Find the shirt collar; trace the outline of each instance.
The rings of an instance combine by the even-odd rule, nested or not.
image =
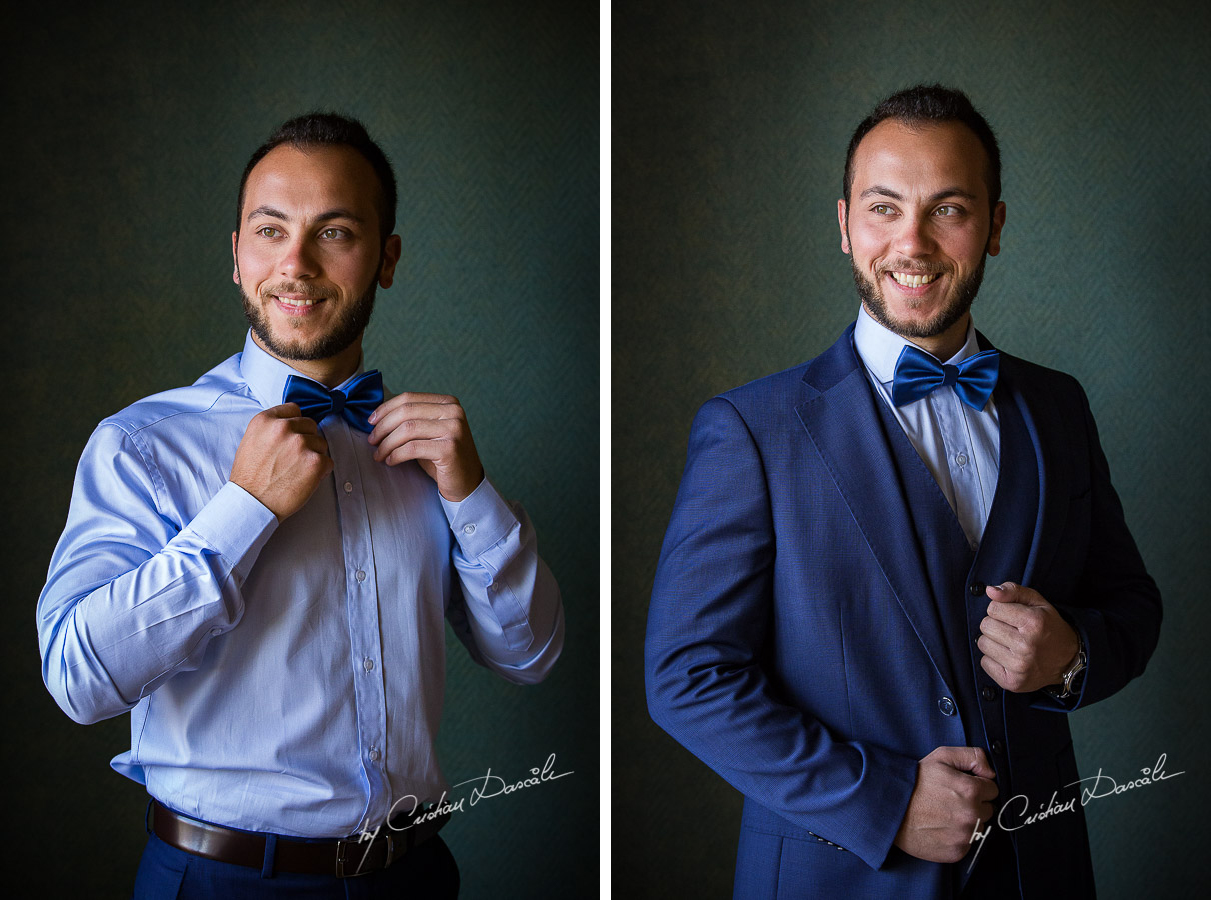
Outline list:
[[[249,329],[240,359],[240,372],[253,396],[264,409],[282,404],[287,378],[291,375],[307,376],[267,352],[257,344]],[[363,360],[359,360],[357,370],[337,388],[343,388],[363,372]]]
[[[912,342],[891,331],[873,319],[864,307],[860,307],[854,331],[854,342],[857,352],[867,368],[880,382],[887,384],[893,381],[896,363],[904,347]],[[980,351],[973,320],[969,318],[969,323],[964,344],[954,356],[943,362],[955,365]]]

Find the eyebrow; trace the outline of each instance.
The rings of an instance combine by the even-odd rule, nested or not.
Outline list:
[[[315,217],[315,221],[322,222],[337,219],[346,219],[358,224],[364,224],[363,218],[345,208],[336,208],[324,212]],[[249,212],[245,221],[250,221],[259,216],[274,218],[287,222],[291,221],[290,216],[275,208],[268,206],[261,206]]]
[[[957,187],[951,187],[935,193],[927,201],[932,203],[949,198],[957,198],[964,199],[970,202],[975,202],[977,198],[970,193]],[[875,185],[863,191],[859,196],[859,200],[874,196],[880,196],[903,202],[905,197],[891,188],[879,185]]]

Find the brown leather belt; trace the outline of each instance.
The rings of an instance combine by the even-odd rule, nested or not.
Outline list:
[[[384,826],[373,840],[353,838],[311,841],[277,837],[274,854],[274,870],[281,872],[349,877],[384,869],[411,849],[434,836],[449,819],[450,814],[446,813],[401,831]],[[186,817],[152,800],[152,831],[160,840],[183,851],[213,860],[260,869],[265,865],[266,837],[262,834],[240,831]]]

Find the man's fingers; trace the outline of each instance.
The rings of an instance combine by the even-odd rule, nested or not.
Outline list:
[[[1033,605],[1011,601],[1000,601],[994,600],[987,606],[987,616],[1013,627],[1018,628],[1037,614]]]
[[[412,405],[459,406],[458,398],[450,395],[421,392],[404,392],[387,399],[375,409],[369,418],[372,424],[376,424],[395,411]]]
[[[384,462],[389,465],[395,465],[410,460],[423,460],[436,462],[449,455],[452,448],[451,441],[444,439],[434,440],[408,440],[388,451],[381,447],[375,454],[376,460]]]
[[[299,406],[295,403],[288,403],[264,409],[257,416],[266,420],[275,419],[288,421],[291,432],[303,434],[315,434],[319,432],[318,424],[311,418],[303,415]]]
[[[985,590],[986,595],[998,605],[1020,604],[1027,606],[1038,606],[1047,605],[1045,600],[1036,590],[1008,581],[998,585],[988,585]]]
[[[421,402],[428,403],[455,404],[459,402],[456,396],[427,392],[404,391],[383,402],[383,407],[407,403]]]
[[[329,451],[328,443],[322,435],[316,434],[305,434],[303,438],[304,447],[324,456],[330,456]]]
[[[1002,689],[1012,691],[1016,690],[1011,685],[1013,681],[1008,671],[1005,667],[986,655],[981,658],[980,663],[982,668]]]
[[[980,624],[980,630],[983,635],[995,642],[1007,648],[1015,648],[1020,646],[1022,642],[1020,631],[1015,627],[1001,620],[988,616],[983,619]]]
[[[983,634],[976,643],[983,656],[993,661],[1006,670],[1017,672],[1024,670],[1026,662],[1021,655],[1012,648],[1001,644]]]
[[[373,420],[374,426],[369,436],[370,444],[377,444],[402,427],[414,429],[433,429],[439,427],[446,428],[447,432],[465,427],[465,414],[461,407],[455,404],[406,404],[388,412]]]
[[[267,408],[259,414],[269,418],[293,418],[302,416],[301,410],[297,403],[290,402]]]
[[[998,787],[994,779],[994,775],[983,775],[976,778],[977,791],[976,796],[979,801],[988,808],[981,817],[986,819],[991,813],[991,801],[995,799],[999,793]]]
[[[402,433],[407,439],[418,438],[432,438],[444,436],[454,436],[460,432],[464,426],[464,420],[454,417],[416,415],[411,409],[398,411],[379,421],[370,434],[369,439],[371,444],[379,444],[389,437]]]
[[[414,448],[414,452],[422,455],[433,454],[429,459],[457,452],[457,443],[468,435],[465,421],[452,419],[409,419],[393,426],[386,420],[370,434],[369,442],[376,447],[373,457],[378,461],[383,461],[399,448],[412,444],[425,443],[433,445],[425,448]]]
[[[970,760],[966,770],[971,774],[986,779],[991,779],[995,777],[995,771],[991,766],[982,748],[965,748],[970,754]],[[992,792],[991,796],[996,797],[996,785],[990,785]]]
[[[333,469],[327,442],[312,419],[302,416],[297,404],[283,404],[262,411],[251,419],[242,437],[231,468],[230,479],[257,499],[282,521],[292,515],[306,503],[318,485]]]
[[[953,768],[984,778],[992,778],[995,774],[983,750],[977,747],[938,747],[927,758],[932,758]]]

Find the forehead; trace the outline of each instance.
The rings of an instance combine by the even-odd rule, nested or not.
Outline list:
[[[259,207],[271,207],[287,214],[292,218],[304,218],[338,209],[346,210],[372,224],[378,221],[377,206],[380,190],[376,174],[368,161],[352,148],[344,146],[304,146],[279,145],[264,156],[251,171],[246,183],[242,216]]]
[[[916,190],[931,194],[951,188],[956,188],[979,198],[987,199],[987,155],[977,136],[966,126],[958,122],[911,124],[889,119],[879,123],[861,140],[854,154],[852,196],[856,197],[868,188],[879,186],[906,193]]]

